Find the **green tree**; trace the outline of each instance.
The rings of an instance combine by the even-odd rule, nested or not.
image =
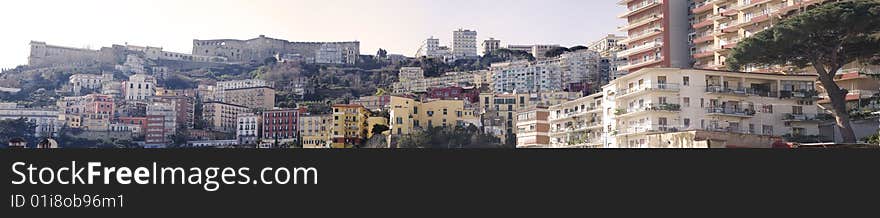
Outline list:
[[[36,140],[35,133],[36,125],[32,123],[27,121],[27,119],[21,118],[23,119],[5,120],[0,120],[0,143],[5,147],[11,139],[17,138],[21,138],[27,141],[29,145],[34,145],[38,142]]]
[[[570,52],[571,50],[567,48],[563,47],[558,47],[550,50],[545,53],[544,56],[550,58],[557,57],[565,53],[566,52]]]
[[[853,144],[856,140],[850,121],[845,98],[848,91],[839,87],[834,80],[835,76],[844,65],[857,61],[867,61],[880,55],[880,2],[873,0],[855,0],[827,4],[810,10],[782,21],[775,26],[746,39],[733,49],[727,60],[730,70],[740,70],[743,66],[751,64],[766,65],[791,65],[801,68],[812,66],[817,72],[819,80],[830,98],[833,114],[836,118],[837,126],[841,131],[844,142]]]

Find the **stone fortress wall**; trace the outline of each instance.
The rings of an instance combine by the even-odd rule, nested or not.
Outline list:
[[[120,64],[126,61],[128,55],[136,55],[148,60],[164,60],[199,63],[224,63],[228,61],[225,57],[213,56],[203,56],[164,51],[159,47],[124,45],[114,45],[96,50],[50,45],[44,42],[34,41],[30,41],[30,53],[28,59],[28,65],[34,67],[53,67],[76,66],[101,65],[115,65]]]
[[[295,54],[320,60],[322,55],[340,55],[343,63],[348,64],[354,64],[358,62],[360,51],[360,43],[356,41],[346,42],[292,42],[284,40],[265,37],[263,34],[257,38],[246,40],[227,39],[207,40],[193,40],[193,54],[196,55],[225,57],[231,62],[245,63],[248,62],[261,62],[270,57],[274,57],[278,55]],[[324,51],[331,50],[338,50],[338,53],[330,54],[320,54],[324,47]]]

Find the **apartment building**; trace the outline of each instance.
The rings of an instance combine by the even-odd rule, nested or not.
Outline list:
[[[603,93],[598,93],[571,101],[555,105],[548,107],[549,115],[547,119],[549,124],[549,143],[548,147],[555,148],[596,148],[601,147],[605,144],[603,126]]]
[[[601,58],[597,52],[588,50],[582,50],[574,52],[567,52],[558,57],[530,62],[525,60],[492,64],[490,68],[492,72],[492,86],[494,93],[531,92],[552,92],[564,90],[574,92],[590,92],[605,84],[602,80],[607,80],[607,75],[602,75],[600,68]]]
[[[535,108],[524,111],[517,114],[517,140],[516,148],[537,148],[548,147],[550,144],[550,135],[549,137],[550,124],[548,118],[550,113],[546,107],[535,107]]]
[[[77,94],[83,94],[82,92],[84,89],[99,92],[102,90],[104,83],[113,82],[113,74],[105,73],[100,75],[94,74],[74,74],[69,77],[69,83],[72,87],[72,91]]]
[[[147,145],[164,146],[172,142],[172,137],[177,133],[177,119],[176,121],[177,114],[175,110],[175,105],[170,103],[153,102],[147,105],[146,112],[146,122],[145,140]]]
[[[546,53],[551,50],[557,48],[563,47],[557,44],[556,44],[536,44],[532,45],[507,45],[507,49],[515,51],[520,51],[525,52],[531,54],[534,58],[541,59],[546,58]]]
[[[237,118],[239,114],[247,113],[251,113],[252,109],[240,105],[236,105],[222,102],[205,102],[203,105],[203,118],[207,123],[208,129],[219,132],[228,133],[235,133],[237,129]]]
[[[609,34],[604,37],[598,40],[593,41],[588,43],[587,47],[593,51],[599,52],[600,55],[604,57],[615,56],[617,52],[621,51],[626,49],[626,44],[620,43],[628,37],[624,36],[620,36],[613,34]]]
[[[223,96],[221,101],[226,103],[238,105],[253,109],[271,109],[275,107],[275,102],[276,92],[274,88],[266,86],[262,86],[258,87],[251,87],[231,89],[226,89],[222,92]]]
[[[438,77],[431,77],[397,82],[393,84],[393,92],[398,94],[411,93],[423,93],[432,88],[439,88],[453,86],[467,86],[485,84],[489,83],[492,74],[491,71],[483,70],[478,71],[458,72],[448,72]]]
[[[128,81],[127,81],[122,84],[124,88],[123,93],[127,101],[146,101],[155,94],[155,90],[157,82],[155,77],[144,74],[136,74],[130,76]]]
[[[387,95],[382,96],[364,96],[357,99],[351,101],[351,104],[362,105],[371,111],[378,111],[386,109],[390,103],[391,96]]]
[[[309,115],[307,116],[300,116],[299,121],[299,134],[302,139],[303,148],[330,148],[331,133],[330,131],[333,126],[333,116],[329,115]]]
[[[520,93],[510,94],[480,93],[479,112],[482,116],[481,119],[485,132],[500,138],[506,142],[511,142],[516,140],[515,135],[516,133],[517,113],[536,106],[542,106],[555,105],[575,99],[581,96],[580,93],[564,92],[548,92],[544,93]]]
[[[846,97],[847,105],[847,110],[874,111],[880,111],[880,102],[874,102],[880,95],[880,78],[872,75],[880,75],[880,66],[872,66],[868,67],[854,67],[841,70],[834,79],[838,86],[849,91]],[[820,93],[820,99],[819,104],[827,108],[831,109],[830,100],[827,94],[824,90],[824,86],[818,85]]]
[[[35,130],[35,137],[54,136],[56,137],[64,123],[63,121],[58,119],[59,111],[57,110],[42,109],[36,108],[27,108],[21,107],[16,103],[0,103],[0,120],[7,120],[24,119],[36,125]]]
[[[650,68],[631,73],[612,82],[604,88],[604,96],[602,100],[603,124],[605,134],[604,147],[619,148],[638,148],[661,147],[670,142],[652,141],[651,135],[694,130],[752,135],[779,136],[790,137],[818,135],[818,124],[816,118],[818,111],[814,75],[790,75],[668,68]]]
[[[58,119],[64,121],[70,128],[78,128],[89,131],[108,131],[111,120],[114,118],[115,108],[114,97],[108,95],[94,94],[75,97],[65,97],[58,101],[57,105],[60,111],[58,115]]]
[[[644,68],[663,67],[670,67],[687,68],[691,66],[689,43],[687,39],[690,32],[690,0],[622,0],[617,3],[626,6],[626,11],[618,17],[627,20],[627,24],[617,29],[622,32],[627,32],[628,37],[620,42],[628,45],[627,49],[616,54],[620,57],[626,57],[627,62],[617,69],[624,71],[634,72]]]
[[[286,148],[295,143],[299,140],[298,133],[300,111],[296,109],[275,109],[262,112],[262,136],[263,134],[261,147],[266,148],[276,148],[281,147]]]
[[[331,138],[331,148],[353,148],[362,145],[364,142],[368,132],[367,127],[367,119],[370,113],[366,108],[361,105],[352,105],[338,104],[332,106],[333,114],[333,122]]]
[[[190,129],[194,127],[194,116],[195,108],[194,99],[190,97],[182,96],[160,95],[152,98],[152,102],[159,102],[173,104],[175,109],[177,126]]]
[[[420,67],[402,67],[399,71],[398,80],[401,82],[415,81],[416,80],[424,79],[424,70]]]
[[[462,100],[433,100],[422,102],[416,99],[394,96],[392,96],[390,107],[390,128],[393,135],[405,135],[418,131],[436,127],[465,126],[472,124],[479,126],[479,118],[474,110],[466,106],[466,102]]]
[[[785,18],[827,2],[836,2],[828,0],[695,0],[689,11],[693,17],[691,25],[693,32],[690,37],[693,44],[691,51],[692,56],[695,61],[694,68],[707,69],[726,69],[726,55],[742,40],[771,27]],[[767,69],[761,69],[748,65],[745,71],[756,71],[767,72]]]
[[[257,145],[261,136],[260,132],[262,124],[262,117],[260,114],[250,113],[242,113],[237,115],[237,121],[236,140],[239,145]]]
[[[598,52],[601,58],[599,65],[600,75],[603,75],[603,84],[607,84],[607,82],[613,80],[626,74],[626,71],[619,70],[620,66],[626,65],[627,61],[626,57],[619,56],[618,52],[626,50],[626,45],[621,42],[628,37],[622,36],[617,36],[613,34],[608,34],[607,36],[587,44],[590,50]]]
[[[453,32],[453,41],[452,52],[455,59],[462,59],[479,58],[477,51],[477,32],[475,31],[463,29],[460,29]]]

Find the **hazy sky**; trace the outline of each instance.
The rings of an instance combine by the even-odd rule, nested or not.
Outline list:
[[[125,44],[158,46],[170,51],[191,53],[192,39],[217,39],[222,38],[249,39],[261,35],[293,41],[342,41],[357,40],[361,42],[361,53],[373,55],[378,48],[384,48],[391,53],[412,56],[423,40],[431,36],[441,39],[443,45],[451,44],[452,31],[459,28],[477,30],[479,41],[492,37],[502,40],[502,44],[560,44],[566,46],[581,45],[610,33],[616,33],[616,28],[624,22],[615,15],[623,13],[624,7],[616,5],[617,0],[148,0],[5,0],[0,3],[0,29],[0,67],[7,68],[26,63],[29,50],[29,40],[44,41],[49,44],[94,49],[113,44]]]

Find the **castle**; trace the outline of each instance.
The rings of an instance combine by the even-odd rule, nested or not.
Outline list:
[[[44,42],[30,41],[30,53],[28,59],[28,65],[34,67],[80,66],[99,65],[107,65],[114,66],[125,62],[129,55],[136,55],[147,60],[167,60],[191,63],[226,63],[230,64],[253,63],[260,63],[271,57],[297,56],[302,57],[308,62],[327,64],[355,64],[359,61],[360,43],[356,41],[350,42],[291,42],[284,40],[269,38],[261,35],[257,38],[248,40],[221,39],[217,40],[193,40],[193,54],[188,54],[165,51],[160,47],[125,45],[114,45],[96,50],[50,45]]]
[[[261,34],[259,37],[247,40],[223,39],[211,40],[193,40],[193,49],[192,54],[196,55],[225,57],[230,62],[236,63],[261,62],[271,57],[291,55],[296,55],[307,58],[310,62],[333,64],[355,64],[359,61],[360,47],[359,41],[343,42],[292,42],[284,40],[269,38]]]

